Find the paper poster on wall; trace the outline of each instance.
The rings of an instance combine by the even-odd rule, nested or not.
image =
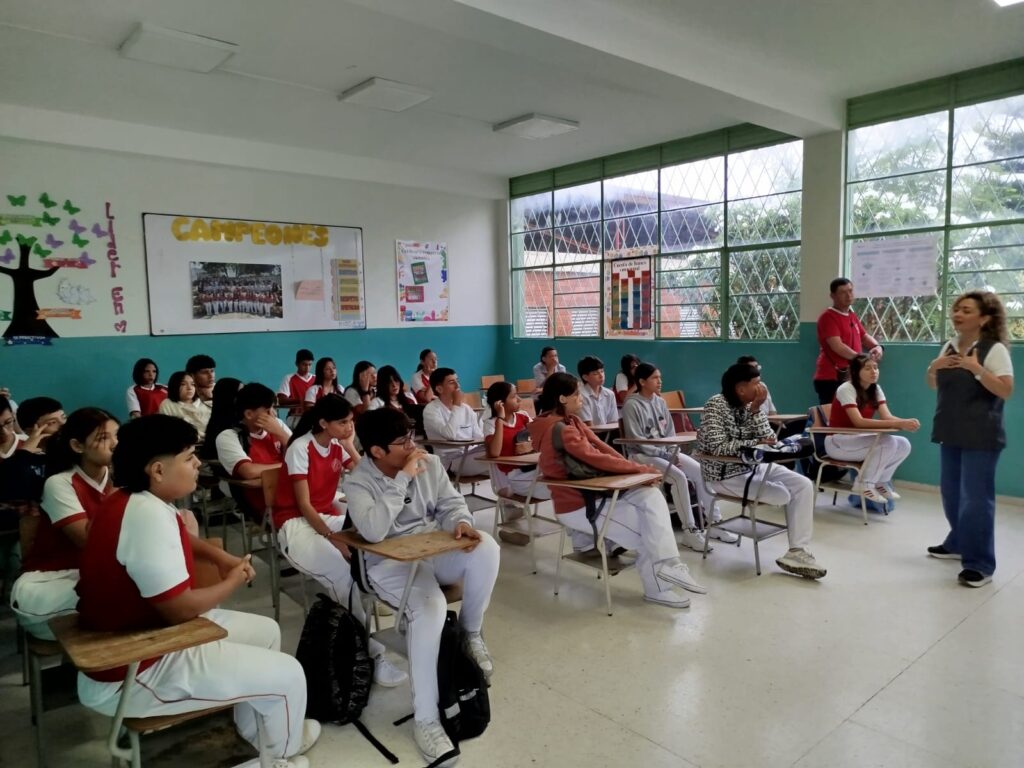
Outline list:
[[[851,279],[854,283],[857,295],[865,297],[902,296],[932,296],[937,292],[939,243],[937,235],[927,235],[896,239],[872,240],[853,243],[851,251]]]
[[[400,322],[444,322],[448,320],[450,308],[446,243],[436,243],[396,240],[397,284]]]
[[[146,213],[143,218],[150,297],[151,326],[153,334],[229,333],[280,330],[357,329],[366,328],[362,251],[362,232],[360,228]]]
[[[651,257],[612,260],[606,269],[605,292],[605,338],[654,339],[653,311],[653,266]]]
[[[130,327],[125,317],[126,304],[132,300],[124,287],[136,278],[141,280],[141,261],[121,262],[115,230],[115,216],[111,202],[75,199],[50,191],[9,190],[0,197],[0,322],[7,321],[3,332],[4,344],[49,344],[52,338],[146,333],[144,326]]]

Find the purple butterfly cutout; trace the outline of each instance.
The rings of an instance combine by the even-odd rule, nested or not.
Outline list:
[[[76,219],[72,219],[69,223],[69,229],[78,235],[87,230],[87,227],[83,226],[78,223]]]
[[[87,267],[97,262],[94,259],[90,258],[87,252],[82,252],[81,256],[79,260],[81,264],[85,265]]]
[[[100,227],[99,223],[95,223],[92,227],[91,230],[95,237],[100,238],[107,236],[108,232]]]
[[[47,236],[45,241],[47,245],[54,249],[59,248],[64,245],[64,241],[58,241],[50,232]]]
[[[1,261],[5,263],[10,263],[14,260],[15,256],[14,252],[8,247],[0,258],[0,262]]]

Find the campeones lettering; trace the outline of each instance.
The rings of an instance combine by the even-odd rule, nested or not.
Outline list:
[[[249,221],[235,221],[207,220],[200,218],[176,217],[171,224],[171,232],[178,241],[213,241],[242,242],[248,237],[253,244],[288,245],[304,245],[316,247],[323,247],[329,244],[329,229],[324,226],[305,224],[278,224]]]

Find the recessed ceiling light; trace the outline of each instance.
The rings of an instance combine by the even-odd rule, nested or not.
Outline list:
[[[1024,0],[993,0],[996,4],[1002,7],[1005,7],[1013,5],[1024,2]]]
[[[401,112],[432,97],[431,91],[395,81],[373,77],[345,91],[338,96],[340,101],[396,112]]]
[[[191,71],[207,73],[218,67],[240,49],[237,44],[208,37],[160,27],[142,21],[121,45],[119,51],[123,57]]]
[[[502,132],[529,139],[537,139],[550,137],[577,130],[579,126],[578,122],[567,119],[532,113],[493,125],[494,132]]]

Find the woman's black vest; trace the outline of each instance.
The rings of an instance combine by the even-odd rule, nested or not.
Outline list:
[[[946,368],[937,370],[936,379],[938,396],[931,440],[936,443],[971,450],[1001,450],[1006,444],[1003,422],[1004,401],[987,390],[969,370],[958,368]],[[995,342],[983,338],[973,348],[980,364],[984,364],[985,359]],[[957,355],[957,349],[951,345],[947,351],[947,355]]]

